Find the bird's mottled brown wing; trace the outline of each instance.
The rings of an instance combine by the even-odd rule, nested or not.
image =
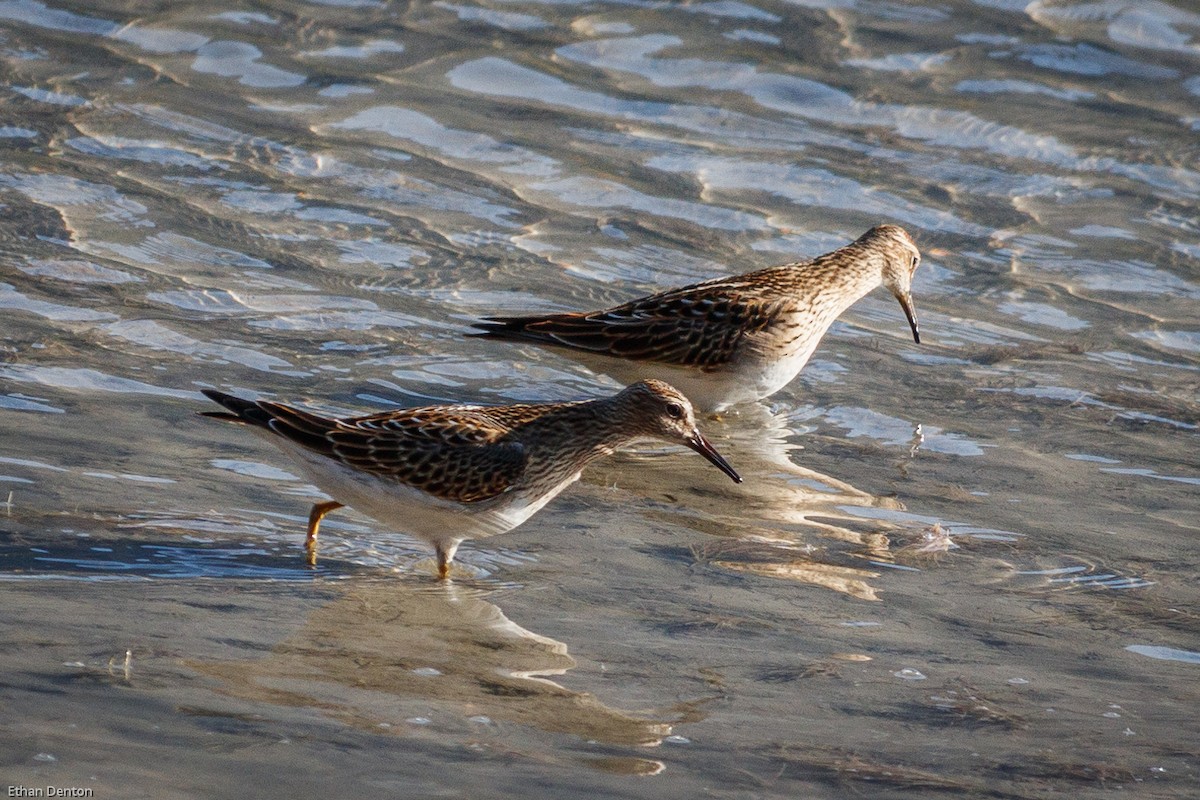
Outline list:
[[[400,432],[412,437],[466,444],[484,444],[498,441],[518,427],[543,415],[550,407],[562,404],[515,404],[504,406],[483,406],[465,405],[421,407],[383,412],[340,420],[344,424],[363,429]]]
[[[260,401],[258,405],[271,416],[270,429],[286,438],[362,472],[417,488],[441,499],[469,503],[485,500],[508,491],[519,481],[525,469],[526,455],[523,444],[502,439],[509,429],[489,417],[485,409],[468,407],[411,409],[342,420],[329,419],[282,404]]]
[[[476,325],[488,334],[502,338],[531,340],[621,358],[693,367],[705,370],[717,369],[733,359],[744,337],[762,330],[773,323],[784,309],[778,299],[755,290],[754,284],[744,281],[748,276],[737,276],[657,294],[601,311],[529,317],[497,317]]]

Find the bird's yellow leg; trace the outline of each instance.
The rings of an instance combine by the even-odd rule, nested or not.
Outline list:
[[[316,562],[317,538],[321,521],[325,515],[345,505],[335,501],[326,501],[326,502],[314,504],[310,512],[305,543],[305,547],[307,555],[307,561],[310,566],[315,566]]]
[[[439,542],[435,545],[436,549],[438,579],[444,581],[449,579],[451,563],[462,539]]]

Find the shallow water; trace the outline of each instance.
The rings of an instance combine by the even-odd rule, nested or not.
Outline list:
[[[1200,781],[1200,624],[1196,593],[1200,422],[1200,16],[1189,3],[871,2],[840,0],[668,3],[615,0],[158,4],[0,2],[5,95],[0,122],[0,590],[3,594],[0,774],[9,786],[91,787],[97,797],[291,796],[766,797],[1086,796],[1193,797]],[[471,319],[493,313],[598,307],[660,288],[819,254],[886,220],[907,226],[926,256],[914,286],[924,343],[912,343],[900,309],[882,290],[858,303],[832,330],[801,377],[769,401],[705,423],[706,432],[748,480],[737,488],[687,452],[650,447],[607,460],[517,532],[464,546],[453,585],[436,585],[424,546],[349,511],[327,518],[318,568],[304,566],[300,539],[312,492],[264,442],[196,417],[207,386],[351,411],[435,401],[555,400],[608,393],[616,386],[554,352],[463,337]]]

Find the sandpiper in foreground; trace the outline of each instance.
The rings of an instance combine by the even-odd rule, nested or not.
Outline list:
[[[435,546],[439,578],[446,579],[456,550],[463,540],[498,535],[517,527],[578,478],[588,463],[636,440],[649,437],[686,445],[706,458],[737,483],[742,479],[697,429],[691,403],[678,391],[662,381],[646,380],[604,399],[577,402],[500,406],[450,405],[413,408],[342,419],[328,418],[279,403],[247,400],[208,389],[203,394],[226,408],[228,412],[203,412],[205,416],[249,425],[287,452],[311,482],[334,499],[312,506],[305,545],[310,563],[315,563],[318,526],[326,513],[346,505]]]
[[[643,377],[660,378],[679,388],[700,410],[717,411],[738,403],[766,398],[785,386],[799,373],[836,317],[882,283],[900,301],[916,342],[921,342],[911,292],[911,280],[921,256],[909,233],[897,225],[879,225],[845,247],[809,260],[713,280],[663,292],[600,311],[517,317],[491,317],[475,325],[483,335],[562,347],[589,366],[625,382]]]

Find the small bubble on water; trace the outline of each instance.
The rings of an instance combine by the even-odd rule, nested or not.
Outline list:
[[[1007,679],[1007,683],[1013,685],[1024,685],[1029,683],[1030,681],[1026,679],[1018,677]]]
[[[492,720],[488,716],[482,715],[477,715],[469,718],[470,722],[484,725],[488,725],[492,724]]]
[[[411,670],[415,674],[424,677],[434,677],[439,676],[443,673],[436,668],[428,667],[422,667]]]
[[[424,717],[412,717],[405,720],[406,723],[414,725],[418,725],[422,726],[431,724],[431,719]]]
[[[909,668],[906,668],[893,672],[893,676],[905,680],[915,681],[926,680],[927,676],[915,669]]]
[[[1111,711],[1110,712],[1106,712],[1102,714],[1103,717],[1108,718],[1120,718],[1121,714]]]
[[[47,753],[42,752],[37,754],[32,759],[39,762],[54,762],[58,760],[54,755]]]
[[[678,735],[672,735],[665,738],[664,742],[671,744],[685,745],[691,743],[690,739],[686,737]]]

